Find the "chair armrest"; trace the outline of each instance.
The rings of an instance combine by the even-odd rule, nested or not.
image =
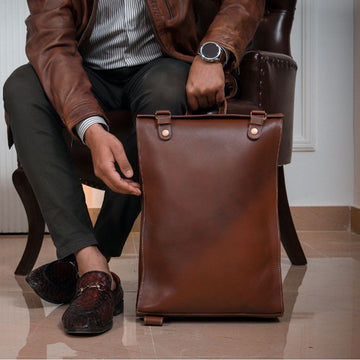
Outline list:
[[[282,54],[262,51],[249,51],[244,56],[240,65],[238,92],[236,98],[231,100],[229,106],[229,112],[242,112],[254,109],[262,109],[269,113],[284,113],[284,118],[283,131],[279,159],[279,164],[283,165],[291,161],[292,143],[293,121],[294,101],[295,83],[297,68],[296,62],[290,56]]]

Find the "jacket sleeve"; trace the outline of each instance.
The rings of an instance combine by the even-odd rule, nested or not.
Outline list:
[[[234,68],[238,67],[242,56],[247,46],[250,42],[254,35],[258,25],[264,14],[265,4],[265,0],[223,0],[219,10],[202,40],[200,45],[205,42],[212,41],[217,43],[232,52],[235,58],[231,67]]]
[[[26,20],[27,32],[26,53],[39,78],[47,97],[70,132],[74,135],[72,129],[77,123],[86,118],[97,115],[105,118],[105,114],[91,91],[91,83],[82,65],[82,58],[78,50],[76,18],[75,14],[77,10],[74,6],[72,0],[28,0],[30,15]]]

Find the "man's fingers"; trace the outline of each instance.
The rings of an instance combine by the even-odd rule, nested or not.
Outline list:
[[[123,179],[112,163],[112,168],[107,171],[105,177],[106,182],[107,180],[107,184],[113,191],[121,193],[127,193],[135,195],[141,195],[140,184],[128,179]],[[127,170],[127,174],[133,173],[131,167]]]
[[[128,180],[120,177],[121,178],[113,179],[107,184],[111,190],[118,193],[129,194],[133,195],[140,196],[141,194],[140,184],[139,184],[132,182],[128,182]]]
[[[191,97],[188,98],[188,103],[189,107],[193,110],[197,110],[199,108],[206,109],[218,104],[221,104],[224,100],[225,96],[223,91],[220,91],[216,93]]]
[[[120,143],[122,142],[118,142],[112,149],[112,154],[122,173],[126,178],[130,178],[134,175],[133,170],[128,160],[122,144]]]
[[[211,93],[207,95],[207,99],[208,107],[212,107],[217,104],[216,97],[217,93],[216,92],[212,92],[214,93]]]
[[[102,179],[109,188],[115,192],[136,195],[141,195],[140,184],[137,183],[131,180],[121,178],[120,174],[116,170],[114,164],[111,164],[108,168],[103,170],[103,174]]]
[[[223,102],[225,97],[225,92],[221,83],[220,86],[216,88],[209,88],[211,89],[205,88],[201,90],[195,87],[188,87],[187,93],[188,99],[188,103],[189,107],[193,110],[197,110],[199,108],[206,109]]]
[[[205,95],[199,95],[197,98],[198,104],[199,102],[199,107],[203,109],[205,109],[209,107],[210,106],[208,100],[207,96]]]
[[[196,97],[194,95],[190,94],[188,94],[188,98],[187,100],[189,108],[194,111],[198,109],[199,108],[199,104]]]
[[[132,180],[122,178],[120,174],[116,169],[115,165],[117,162],[123,175],[129,178],[133,176],[133,170],[127,158],[121,142],[112,135],[106,132],[103,136],[97,138],[91,142],[91,150],[93,161],[95,175],[101,179],[109,188],[115,192],[127,194],[141,195],[140,185]]]
[[[216,93],[216,98],[215,100],[216,104],[220,104],[219,105],[223,103],[225,99],[225,89],[222,89]]]

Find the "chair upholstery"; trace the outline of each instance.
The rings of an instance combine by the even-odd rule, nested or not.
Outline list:
[[[283,166],[291,161],[295,81],[297,66],[291,56],[290,45],[290,36],[296,4],[296,0],[267,0],[265,13],[254,37],[242,59],[238,72],[239,86],[236,96],[228,102],[228,113],[246,113],[255,109],[262,109],[269,113],[283,113],[285,117],[279,159],[279,178],[278,205],[281,241],[292,263],[298,265],[306,264],[306,259],[297,236],[292,219],[287,197],[284,177]],[[41,247],[44,231],[44,221],[33,193],[20,164],[13,174],[13,182],[24,204],[29,220],[29,233],[28,242],[22,258],[15,272],[17,274],[27,274],[32,268],[36,260]],[[64,133],[65,138],[69,145],[70,151],[79,172],[79,177],[83,183],[96,188],[103,189],[105,185],[94,175],[89,148],[80,143],[73,141],[68,133]],[[121,139],[125,137],[131,126],[131,113],[127,111],[114,111],[107,114],[109,119],[111,131]]]
[[[240,112],[256,107],[263,109],[270,113],[282,112],[285,116],[282,139],[279,157],[279,164],[284,165],[290,163],[292,150],[293,122],[295,82],[297,67],[296,62],[291,58],[290,37],[295,11],[296,0],[267,0],[264,17],[259,25],[255,35],[244,56],[240,66],[240,84],[239,99],[234,108],[229,111]]]

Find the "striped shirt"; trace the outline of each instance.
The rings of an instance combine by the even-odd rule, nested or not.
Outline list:
[[[94,27],[91,35],[88,41],[80,47],[79,51],[82,55],[84,63],[91,68],[107,70],[138,65],[147,63],[162,55],[160,47],[156,41],[151,22],[146,9],[145,0],[99,0]],[[100,123],[108,130],[107,124],[103,118],[98,116],[93,116],[80,122],[75,128],[81,140],[84,142],[84,136],[87,129],[92,125],[96,123]]]
[[[145,0],[99,0],[98,8],[93,31],[88,41],[79,49],[82,54],[85,64],[96,69],[113,69],[134,66],[150,62],[152,60],[161,56],[161,50],[155,38],[151,22],[146,9]]]

